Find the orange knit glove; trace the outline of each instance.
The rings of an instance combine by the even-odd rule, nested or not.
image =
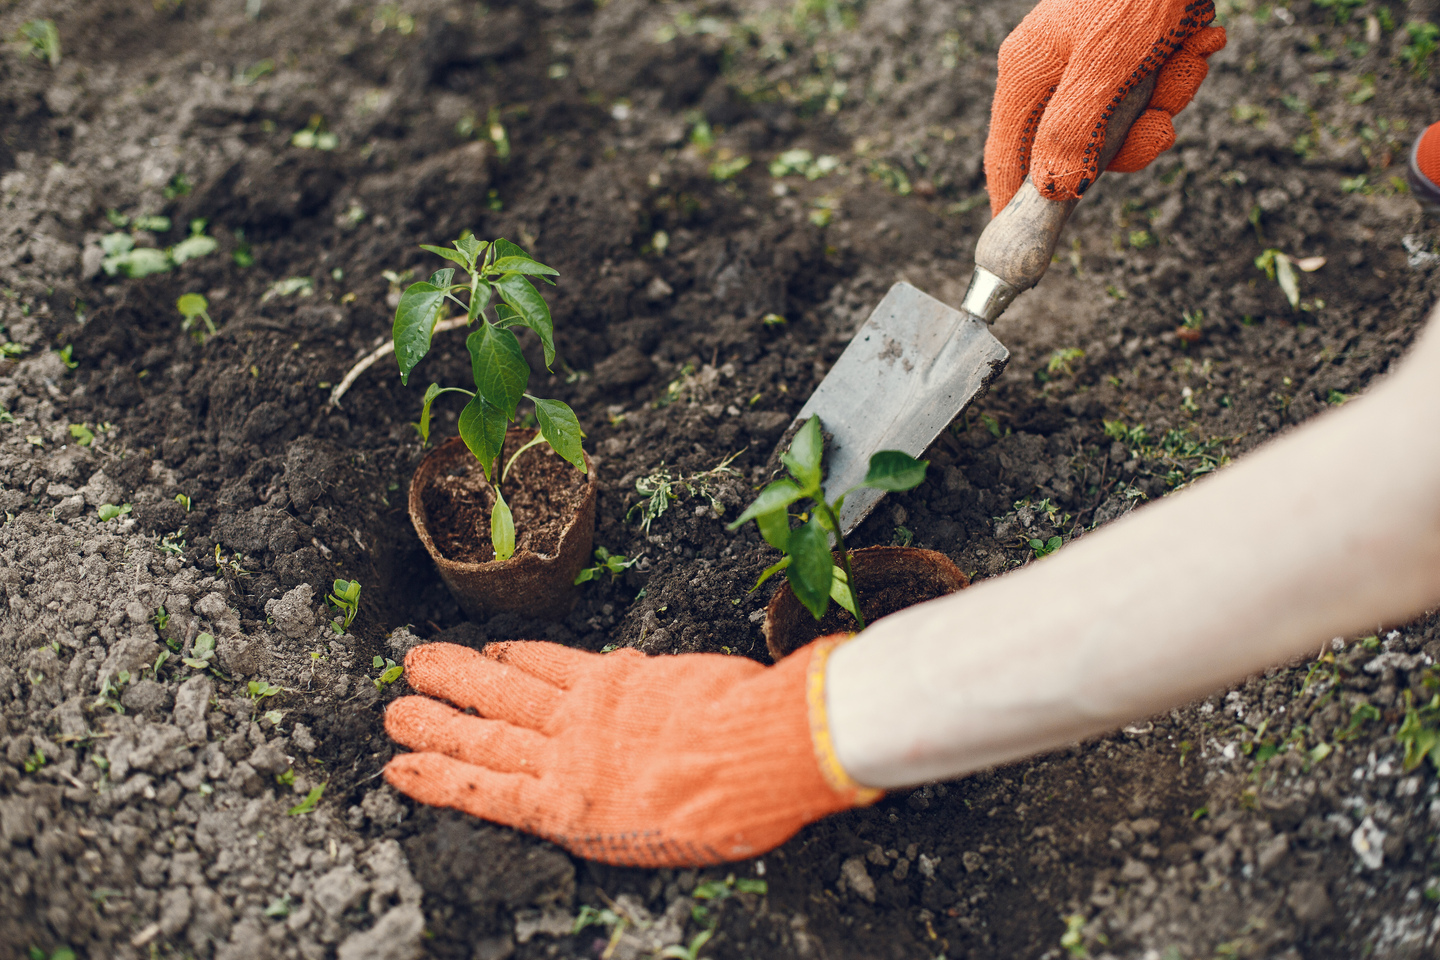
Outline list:
[[[995,215],[1008,203],[1028,173],[1041,194],[1058,202],[1080,196],[1099,177],[1098,158],[1110,113],[1135,83],[1158,66],[1159,72],[1148,109],[1141,113],[1108,169],[1123,173],[1140,170],[1175,142],[1172,118],[1190,102],[1208,72],[1207,57],[1225,46],[1224,28],[1206,26],[1215,18],[1211,0],[1042,0],[1000,46],[997,84],[985,154],[988,192]]]
[[[418,752],[396,755],[383,771],[389,783],[420,802],[457,809],[539,835],[583,857],[620,865],[654,867],[695,866],[748,857],[770,850],[817,818],[877,799],[881,792],[856,785],[838,764],[831,749],[824,700],[825,662],[840,636],[815,641],[770,668],[741,657],[705,654],[648,657],[628,648],[601,656],[542,641],[489,644],[482,652],[442,642],[416,647],[406,658],[407,677],[414,690],[450,701],[461,711],[426,697],[404,697],[391,704],[384,719],[389,736]]]

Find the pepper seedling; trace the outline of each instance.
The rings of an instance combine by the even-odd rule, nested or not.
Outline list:
[[[343,635],[350,627],[358,612],[358,601],[362,588],[359,581],[335,580],[332,587],[333,591],[327,598],[341,613],[343,617],[338,617],[330,624],[336,635]]]
[[[781,459],[792,479],[777,480],[764,488],[754,502],[727,528],[733,530],[749,520],[755,520],[764,539],[786,556],[763,572],[751,592],[780,570],[785,570],[794,594],[818,622],[826,614],[831,598],[849,612],[862,630],[866,624],[855,597],[850,559],[838,518],[846,496],[862,486],[896,493],[917,487],[924,479],[928,463],[898,451],[879,451],[871,457],[866,479],[831,502],[825,500],[822,485],[823,439],[819,417],[812,417],[802,426]],[[800,526],[791,529],[789,507],[804,500],[809,503]],[[841,562],[838,568],[834,564],[830,544],[833,535]]]
[[[582,473],[587,471],[581,444],[582,432],[574,411],[562,401],[538,398],[526,392],[531,372],[513,328],[527,327],[541,339],[547,369],[555,362],[553,323],[549,308],[534,285],[534,277],[550,284],[559,271],[533,260],[522,248],[504,239],[480,241],[467,233],[449,249],[425,244],[421,248],[456,264],[435,272],[428,280],[411,284],[401,296],[392,329],[395,352],[403,384],[431,347],[431,337],[449,301],[462,309],[473,331],[467,338],[475,390],[431,384],[425,392],[418,430],[428,443],[432,403],[443,393],[456,392],[471,397],[459,417],[459,434],[478,461],[497,498],[491,513],[491,539],[497,561],[508,560],[515,552],[515,533],[512,513],[500,490],[519,454],[542,441]],[[500,466],[498,462],[510,421],[517,419],[517,406],[523,398],[533,403],[540,433]],[[454,283],[457,270],[470,279]],[[497,293],[500,303],[490,304]]]

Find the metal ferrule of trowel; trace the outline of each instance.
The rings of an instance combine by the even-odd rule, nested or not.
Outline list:
[[[857,486],[866,476],[871,455],[881,450],[900,450],[917,458],[1004,368],[1010,355],[988,328],[1021,292],[1035,285],[1048,267],[1061,232],[1079,198],[1059,202],[1045,198],[1027,177],[1009,203],[987,226],[977,242],[973,274],[960,310],[949,306],[904,282],[895,283],[858,332],[802,409],[786,435],[815,415],[830,438],[827,448],[825,495],[831,501],[850,490],[838,518],[847,535],[873,510],[885,493]],[[1098,165],[1103,172],[1120,148],[1134,120],[1148,104],[1154,85],[1153,72],[1134,86],[1112,113]]]

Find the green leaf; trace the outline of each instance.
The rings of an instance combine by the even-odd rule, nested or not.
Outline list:
[[[453,242],[454,247],[458,250],[468,259],[469,263],[473,264],[488,246],[487,242],[477,240],[471,233]]]
[[[776,573],[786,569],[790,566],[791,558],[787,556],[776,563],[767,568],[760,576],[748,592],[753,592],[757,589],[767,580]]]
[[[469,304],[468,315],[468,322],[472,323],[478,317],[489,303],[493,292],[490,284],[484,281],[477,281]],[[501,327],[507,325],[502,323]]]
[[[553,336],[553,321],[547,304],[530,282],[518,274],[510,273],[495,281],[495,287],[506,304],[516,311],[518,317],[510,322],[523,325],[535,331],[539,336],[544,346],[547,370],[553,363],[555,355]]]
[[[558,276],[558,270],[525,257],[507,256],[496,260],[491,266],[491,270],[502,272],[512,272],[532,276]]]
[[[444,290],[448,290],[452,283],[453,277],[455,272],[455,268],[444,268],[433,273],[429,280],[431,284]]]
[[[424,397],[419,426],[419,431],[422,437],[422,442],[428,443],[432,403],[442,391],[438,383],[432,383],[427,389]]]
[[[592,566],[581,570],[574,579],[573,584],[579,585],[592,580],[599,576],[599,566]]]
[[[876,453],[871,457],[868,472],[863,482],[864,486],[892,492],[907,491],[919,485],[925,478],[928,461],[921,461],[902,452],[891,450],[883,450]]]
[[[403,675],[404,669],[403,665],[395,665],[388,668],[380,675],[379,679],[381,683],[387,685],[393,683]]]
[[[445,290],[431,283],[418,282],[409,286],[402,296],[395,315],[392,336],[403,385],[408,383],[408,376],[415,366],[428,352],[434,327],[443,304]]]
[[[736,520],[727,525],[727,529],[734,530],[750,519],[784,510],[791,504],[800,499],[804,494],[796,484],[789,480],[780,480],[767,485],[756,498],[740,515]]]
[[[491,538],[496,561],[505,561],[512,557],[515,550],[515,531],[512,512],[497,489],[496,500],[491,512]]]
[[[189,260],[208,255],[214,252],[218,247],[217,241],[211,237],[200,235],[188,237],[170,250],[170,257],[175,264],[181,264]]]
[[[757,515],[756,519],[757,525],[765,541],[775,548],[783,552],[787,549],[790,532],[789,514],[787,509],[780,509],[768,513]]]
[[[170,258],[162,251],[149,248],[139,248],[102,260],[102,267],[107,275],[113,276],[117,273],[130,278],[138,278],[168,271],[172,265]]]
[[[116,257],[129,251],[134,247],[134,240],[128,233],[118,233],[105,234],[101,240],[101,248],[107,257]]]
[[[525,354],[520,352],[520,341],[515,339],[515,334],[489,323],[482,323],[465,340],[465,345],[470,351],[470,367],[475,376],[475,389],[504,414],[507,420],[515,420],[515,406],[525,394],[525,385],[530,382],[530,364],[525,362]]]
[[[834,569],[829,543],[829,536],[813,516],[807,523],[791,531],[788,545],[791,558],[788,579],[796,596],[818,622],[824,615],[829,602]]]
[[[188,293],[177,299],[177,309],[185,318],[192,318],[206,312],[208,308],[208,301],[203,295],[196,293]]]
[[[467,446],[480,463],[487,479],[491,478],[491,470],[501,450],[505,436],[506,418],[480,396],[475,396],[463,409],[459,418],[459,433]]]
[[[435,254],[453,262],[468,270],[473,261],[468,261],[464,254],[455,250],[431,245],[421,244],[420,248],[428,252]]]
[[[315,810],[324,792],[325,784],[320,784],[310,790],[306,797],[300,803],[289,809],[288,815],[293,816],[308,814]]]
[[[493,246],[496,259],[503,259],[509,257],[518,257],[526,259],[531,259],[528,253],[522,248],[510,241],[501,238],[494,241]]]
[[[587,472],[582,449],[582,432],[576,416],[571,408],[563,402],[555,400],[546,400],[530,397],[535,405],[537,418],[542,436],[560,456],[572,464],[583,474]]]
[[[833,577],[830,590],[830,597],[859,621],[861,619],[857,610],[855,600],[844,571],[842,567],[834,567],[833,572]]]
[[[797,432],[788,450],[781,456],[781,460],[800,484],[806,495],[818,493],[821,485],[821,461],[823,453],[823,437],[818,416],[812,416]]]

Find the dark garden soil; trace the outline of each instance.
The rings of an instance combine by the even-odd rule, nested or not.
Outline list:
[[[585,477],[547,447],[533,447],[515,456],[517,450],[532,438],[535,430],[507,439],[500,456],[503,465],[516,458],[500,488],[514,520],[517,554],[530,553],[547,556],[556,554],[561,536],[579,508],[585,488]],[[447,559],[471,563],[488,563],[496,556],[490,538],[491,513],[495,504],[494,491],[477,462],[471,457],[464,464],[442,475],[424,492],[425,522],[438,548]]]
[[[11,0],[0,12],[0,35],[40,15],[56,21],[64,57],[54,68],[15,43],[0,50],[0,323],[20,354],[0,364],[0,597],[0,954],[105,958],[637,958],[716,929],[701,955],[717,958],[1422,957],[1436,952],[1437,783],[1433,769],[1402,770],[1405,695],[1429,702],[1440,641],[1435,618],[1389,627],[1109,736],[1013,766],[907,792],[814,825],[765,858],[704,871],[606,869],[509,830],[414,805],[383,785],[382,706],[405,688],[374,679],[419,640],[549,639],[582,647],[765,656],[755,576],[776,558],[752,529],[723,529],[761,481],[772,444],[889,285],[899,277],[956,304],[987,212],[980,164],[998,43],[1029,7],[1027,0],[464,2]],[[1005,375],[931,448],[929,480],[882,505],[852,538],[855,546],[914,541],[983,579],[1031,561],[1030,539],[1076,538],[1365,389],[1402,353],[1437,294],[1437,227],[1397,185],[1407,144],[1436,115],[1438,60],[1413,43],[1403,21],[1435,19],[1435,3],[1223,3],[1230,39],[1168,153],[1144,174],[1105,178],[1084,198],[1049,275],[995,326],[1013,355]],[[561,272],[551,296],[560,360],[530,386],[577,409],[600,480],[596,544],[639,561],[620,577],[593,580],[561,624],[507,615],[465,623],[408,524],[406,486],[424,451],[413,428],[426,382],[464,383],[469,367],[458,333],[443,333],[409,389],[382,363],[330,406],[329,387],[386,337],[400,286],[438,265],[417,247],[469,230],[512,239]],[[109,212],[170,217],[134,234],[137,246],[173,246],[200,217],[219,251],[141,280],[104,275]],[[1300,276],[1299,310],[1254,262],[1268,248],[1325,264]],[[331,630],[326,586],[339,577],[364,584],[358,616],[343,635]],[[201,344],[182,332],[177,296],[204,293],[220,332]],[[211,670],[184,665],[202,631],[218,638]],[[458,404],[437,402],[436,436],[454,435]],[[305,128],[336,136],[331,150],[291,144]],[[728,875],[766,879],[767,893],[733,892]],[[575,935],[583,906],[614,911]],[[101,504],[132,507],[102,523]]]

